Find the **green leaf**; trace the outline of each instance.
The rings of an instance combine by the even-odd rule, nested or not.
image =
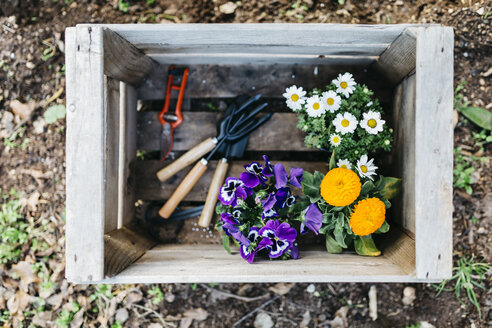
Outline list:
[[[360,236],[354,240],[354,247],[357,253],[357,254],[365,256],[379,256],[381,253],[376,247],[372,238],[370,234],[369,236]]]
[[[227,252],[227,253],[231,254],[230,245],[230,241],[229,236],[228,236],[224,234],[222,236],[222,243],[224,248]]]
[[[385,208],[388,209],[391,207],[391,203],[386,199],[382,199],[383,203],[385,204]]]
[[[315,203],[316,202],[321,198],[320,193],[320,183],[317,183],[315,176],[317,172],[316,171],[314,175],[306,171],[303,172],[302,190],[305,196],[307,196],[311,202],[311,203]]]
[[[488,130],[492,130],[492,113],[487,110],[483,108],[477,107],[458,107],[459,112],[463,114],[464,116],[477,125],[483,128]]]
[[[386,222],[388,221],[384,221],[384,222],[381,227],[377,230],[376,231],[375,233],[385,233],[389,231],[390,225]]]
[[[342,252],[342,249],[335,239],[328,235],[326,235],[326,248],[327,252],[334,254],[338,254]]]
[[[401,188],[402,182],[402,180],[397,178],[391,177],[384,177],[385,183],[384,187],[381,192],[382,197],[386,199],[391,199],[395,197],[399,192]]]
[[[335,155],[335,150],[333,150],[330,160],[329,165],[329,170],[331,170],[335,168],[336,166],[335,158],[336,154]]]
[[[373,182],[371,181],[367,181],[362,185],[360,194],[363,195],[365,195],[369,193],[373,190],[374,190],[375,186]]]
[[[336,241],[341,247],[346,248],[347,248],[347,246],[345,242],[345,238],[344,227],[345,222],[343,214],[341,213],[342,214],[338,219],[333,233]]]
[[[51,124],[55,122],[56,122],[56,120],[65,118],[66,113],[66,109],[64,105],[60,104],[61,105],[54,105],[49,107],[44,113],[44,118],[46,122],[46,123]]]

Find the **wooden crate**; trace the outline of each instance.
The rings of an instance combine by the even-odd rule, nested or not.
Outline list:
[[[453,139],[452,116],[453,92],[453,32],[451,28],[431,25],[241,24],[168,24],[164,25],[81,25],[66,29],[67,131],[66,277],[69,281],[79,283],[260,282],[290,281],[295,282],[428,282],[450,277],[452,265],[452,191]],[[154,176],[156,170],[165,165],[157,161],[141,161],[136,158],[136,149],[157,150],[159,127],[155,113],[137,112],[137,105],[143,101],[163,99],[167,69],[170,64],[189,65],[190,73],[185,102],[185,123],[177,129],[174,149],[177,154],[188,149],[204,137],[214,136],[217,113],[192,111],[193,98],[229,98],[245,92],[261,92],[265,97],[278,98],[285,87],[296,84],[309,88],[326,85],[338,72],[353,71],[357,81],[366,81],[392,113],[396,144],[388,163],[394,174],[403,178],[403,190],[394,205],[391,217],[392,231],[382,247],[383,255],[375,258],[347,254],[333,255],[320,248],[301,250],[301,259],[296,261],[263,261],[250,265],[239,257],[226,254],[221,245],[205,244],[158,244],[147,236],[134,221],[136,200],[167,199],[186,171],[161,186]],[[304,146],[302,133],[294,127],[296,119],[293,113],[277,112],[267,125],[252,136],[248,150],[251,157],[265,153],[311,170],[319,169],[326,171],[321,155]],[[190,202],[203,201],[214,166],[209,171],[186,200]],[[229,174],[238,174],[243,162],[235,162]],[[285,158],[287,150],[296,158]]]

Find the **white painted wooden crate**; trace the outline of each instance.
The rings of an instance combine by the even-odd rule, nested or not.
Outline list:
[[[435,25],[241,24],[167,24],[163,25],[81,25],[66,29],[67,123],[67,177],[66,276],[69,281],[80,283],[259,282],[291,281],[296,282],[422,282],[437,281],[450,276],[452,265],[452,191],[453,139],[452,116],[453,92],[453,32],[451,28]],[[133,185],[127,183],[136,151],[136,113],[137,99],[153,93],[151,76],[162,64],[272,65],[317,65],[321,67],[368,67],[378,72],[374,79],[385,78],[393,95],[393,112],[396,140],[391,164],[404,181],[398,213],[392,220],[399,223],[401,230],[394,224],[392,241],[383,250],[383,255],[375,258],[358,256],[353,254],[332,255],[321,249],[303,251],[301,260],[294,261],[264,261],[250,266],[238,256],[228,255],[220,245],[159,245],[143,236],[133,223],[135,198]]]

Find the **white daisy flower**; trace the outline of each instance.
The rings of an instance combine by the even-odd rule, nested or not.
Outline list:
[[[332,113],[333,113],[339,109],[341,102],[341,98],[336,92],[329,90],[331,91],[323,92],[322,95],[322,101],[326,109]]]
[[[333,121],[333,125],[335,126],[336,132],[338,132],[344,135],[347,133],[353,133],[355,130],[358,124],[358,122],[355,116],[350,113],[346,112],[344,114],[338,113],[334,120]]]
[[[314,117],[318,117],[325,113],[326,110],[324,105],[318,95],[315,95],[307,99],[307,106],[306,110],[309,116]]]
[[[332,81],[337,87],[337,88],[336,92],[339,93],[343,94],[347,99],[351,93],[355,90],[355,86],[356,84],[352,76],[352,74],[347,72],[348,73],[342,74],[344,75],[339,74],[338,78]]]
[[[337,163],[337,165],[340,169],[341,168],[351,169],[352,166],[350,162],[348,161],[350,160],[344,159],[339,159]]]
[[[295,85],[292,86],[286,89],[285,93],[283,95],[286,99],[286,103],[288,107],[294,111],[297,111],[302,109],[302,105],[305,103],[305,99],[306,91],[304,91],[302,87],[298,87]]]
[[[373,105],[373,101],[369,101],[366,106],[369,107]]]
[[[373,164],[374,159],[368,160],[368,156],[364,154],[364,155],[361,156],[360,160],[357,161],[357,169],[361,177],[366,177],[370,179],[371,180],[373,180],[372,175],[376,175],[376,172],[375,172],[378,167]]]
[[[336,134],[332,134],[330,137],[330,142],[333,146],[337,147],[341,142],[341,140],[342,140],[340,136]]]
[[[363,113],[363,119],[360,123],[360,126],[364,129],[370,134],[376,135],[377,134],[383,131],[383,125],[385,124],[385,120],[382,120],[379,112],[370,111],[366,113]]]

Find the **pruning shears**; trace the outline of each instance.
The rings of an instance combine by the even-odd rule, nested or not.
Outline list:
[[[176,69],[172,64],[169,68],[167,86],[164,105],[158,116],[160,122],[162,126],[162,129],[160,137],[161,155],[161,161],[165,160],[169,155],[173,146],[173,136],[175,128],[179,126],[183,121],[183,117],[181,113],[181,108],[184,96],[189,70],[188,68]],[[171,99],[171,94],[173,90],[179,91],[179,92],[174,113],[168,113]],[[173,79],[180,80],[180,85],[174,85],[173,83]]]

